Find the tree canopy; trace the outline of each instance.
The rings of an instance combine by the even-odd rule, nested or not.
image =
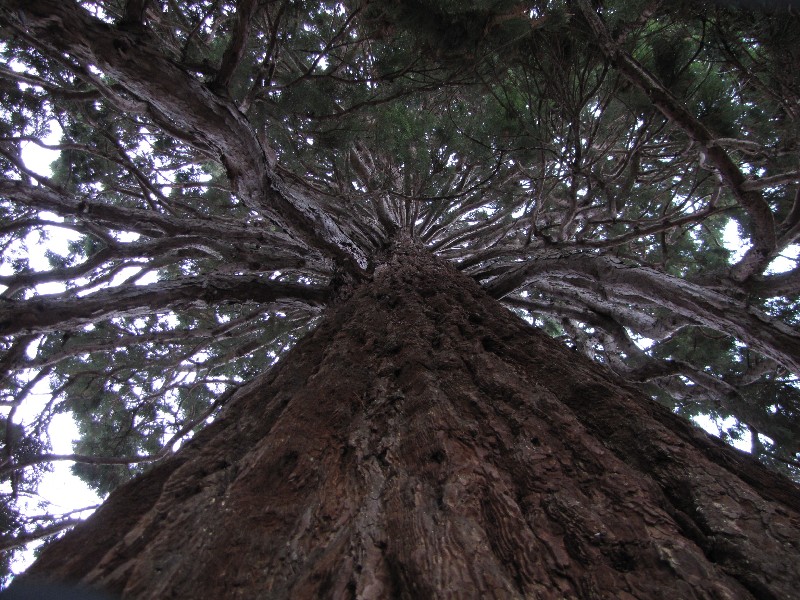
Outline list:
[[[74,472],[103,494],[168,454],[211,419],[239,387],[275,362],[293,342],[313,327],[328,304],[369,278],[394,236],[408,235],[470,276],[522,317],[606,366],[682,415],[735,419],[729,438],[749,436],[754,456],[796,479],[800,471],[800,351],[798,238],[800,234],[800,46],[800,18],[795,7],[696,2],[553,0],[320,0],[1,0],[0,5],[0,170],[0,390],[0,455],[2,547],[11,548],[71,525],[71,516],[20,514],[19,498],[33,495],[43,471],[54,460],[73,460]],[[47,425],[59,413],[73,414],[82,435],[69,457],[51,453]],[[25,159],[32,146],[58,152],[47,173]],[[725,241],[733,230],[746,245],[738,252]],[[35,405],[35,419],[18,418]]]

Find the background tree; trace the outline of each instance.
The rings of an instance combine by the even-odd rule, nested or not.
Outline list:
[[[797,151],[800,57],[795,47],[800,21],[791,10],[752,11],[715,4],[642,2],[387,2],[195,2],[6,0],[2,4],[2,141],[0,147],[3,263],[0,326],[2,340],[4,518],[9,522],[6,549],[70,525],[71,518],[29,521],[14,506],[19,496],[33,493],[40,469],[53,460],[74,460],[76,473],[104,494],[169,454],[213,418],[235,394],[317,324],[326,306],[368,280],[398,234],[408,235],[476,281],[492,296],[571,348],[596,360],[680,414],[736,418],[731,438],[750,433],[753,454],[773,468],[797,478],[800,425],[797,240],[800,230]],[[72,413],[82,433],[71,456],[48,453],[47,426],[53,414]],[[49,176],[36,173],[22,159],[23,148],[32,144],[60,151]],[[14,417],[46,381],[53,390],[37,418],[21,427]],[[731,223],[750,247],[733,257],[722,236]],[[777,274],[769,266],[784,253],[792,266]]]

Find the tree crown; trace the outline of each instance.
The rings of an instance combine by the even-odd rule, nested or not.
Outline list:
[[[612,369],[679,413],[736,419],[729,437],[749,435],[754,455],[796,478],[800,428],[797,240],[800,230],[797,154],[800,93],[799,21],[795,10],[702,3],[475,0],[213,2],[8,0],[0,5],[0,98],[1,333],[3,501],[0,518],[7,521],[6,548],[69,525],[71,518],[31,520],[13,508],[20,497],[31,494],[45,464],[61,457],[75,461],[74,471],[103,494],[168,453],[212,418],[237,388],[275,361],[348,287],[368,279],[396,235],[407,234],[469,275],[523,318]],[[72,413],[82,433],[70,457],[50,454],[46,428],[54,414]],[[47,173],[27,159],[31,147],[57,152]],[[50,391],[34,417],[19,421],[48,383]],[[725,235],[733,229],[748,246],[736,254],[726,244]]]

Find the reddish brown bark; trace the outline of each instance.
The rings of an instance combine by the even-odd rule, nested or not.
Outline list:
[[[376,271],[373,282],[360,288],[273,369],[243,391],[217,420],[172,458],[114,493],[90,520],[47,549],[29,574],[92,584],[128,598],[738,598],[790,598],[800,586],[800,502],[797,487],[625,387],[603,369],[527,326],[451,267],[406,244]]]

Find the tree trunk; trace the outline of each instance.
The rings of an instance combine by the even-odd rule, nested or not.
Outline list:
[[[791,598],[800,590],[800,495],[797,487],[632,390],[599,366],[526,325],[450,266],[405,241],[375,273],[374,279],[337,305],[320,326],[268,372],[242,390],[219,418],[167,461],[113,493],[93,517],[46,550],[26,575],[88,584],[128,598],[653,598]]]

